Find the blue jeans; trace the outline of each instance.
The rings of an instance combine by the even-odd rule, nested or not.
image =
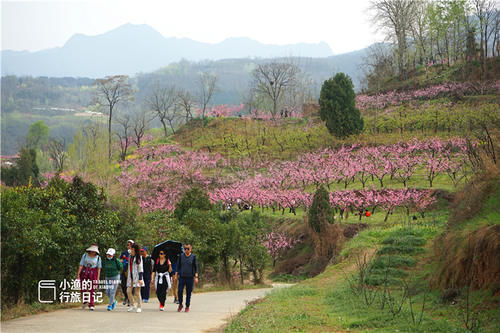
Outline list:
[[[179,305],[183,305],[183,294],[184,286],[186,286],[186,307],[190,307],[191,296],[193,288],[194,281],[193,277],[189,278],[185,278],[181,277],[179,279],[178,291],[178,295]]]
[[[120,282],[120,275],[117,275],[113,277],[107,277],[105,278],[106,282],[106,294],[108,295],[109,299],[109,305],[112,305],[114,301],[119,282]]]

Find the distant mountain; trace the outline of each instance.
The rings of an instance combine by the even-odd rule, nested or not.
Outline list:
[[[174,62],[184,59],[191,61],[257,57],[262,58],[285,57],[328,57],[334,55],[327,43],[304,43],[285,45],[275,45],[263,44],[249,38],[230,38],[216,44],[203,43],[186,38],[166,38],[148,25],[140,25],[126,24],[100,35],[92,36],[77,34],[71,37],[64,46],[35,52],[2,50],[1,69],[2,75],[65,77],[87,77],[94,78],[108,75],[123,74],[132,75],[142,72],[150,72]]]

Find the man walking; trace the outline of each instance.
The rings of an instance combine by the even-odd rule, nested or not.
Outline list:
[[[179,300],[178,312],[182,311],[183,307],[183,297],[184,285],[186,288],[186,307],[185,312],[189,312],[190,306],[191,296],[193,288],[194,283],[198,284],[198,267],[196,255],[191,254],[192,247],[189,243],[184,245],[184,252],[179,256],[177,264],[177,271],[175,275],[175,279],[179,279],[178,288],[178,302]]]
[[[147,247],[144,246],[141,250],[141,255],[143,259],[143,270],[144,270],[143,274],[144,286],[141,287],[141,295],[143,302],[148,303],[150,292],[150,285],[152,280],[153,262],[151,256],[148,255],[147,251]]]

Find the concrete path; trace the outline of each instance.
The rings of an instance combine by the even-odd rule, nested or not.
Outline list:
[[[113,312],[108,312],[105,305],[97,306],[94,311],[78,308],[62,310],[15,319],[1,323],[1,333],[20,332],[24,333],[35,332],[124,332],[200,332],[219,327],[245,307],[247,302],[265,296],[272,288],[265,289],[254,289],[235,291],[214,292],[193,294],[189,313],[177,313],[177,304],[173,304],[173,299],[170,295],[167,299],[164,313],[159,311],[159,303],[155,296],[150,298],[150,303],[143,303],[142,313],[127,312],[127,307],[119,303]],[[273,285],[273,288],[289,286],[284,284]]]

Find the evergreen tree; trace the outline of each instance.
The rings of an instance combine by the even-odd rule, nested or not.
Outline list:
[[[320,116],[322,120],[326,122],[326,126],[331,134],[339,138],[344,138],[360,132],[363,128],[363,120],[358,109],[355,106],[355,95],[351,78],[347,75],[343,73],[337,73],[334,77],[325,81],[322,87],[319,100],[320,108]]]
[[[334,212],[329,200],[329,194],[327,190],[323,186],[319,187],[314,195],[312,203],[308,213],[308,219],[309,225],[316,233],[320,233],[324,228],[327,222],[331,224],[334,222],[333,218]]]

